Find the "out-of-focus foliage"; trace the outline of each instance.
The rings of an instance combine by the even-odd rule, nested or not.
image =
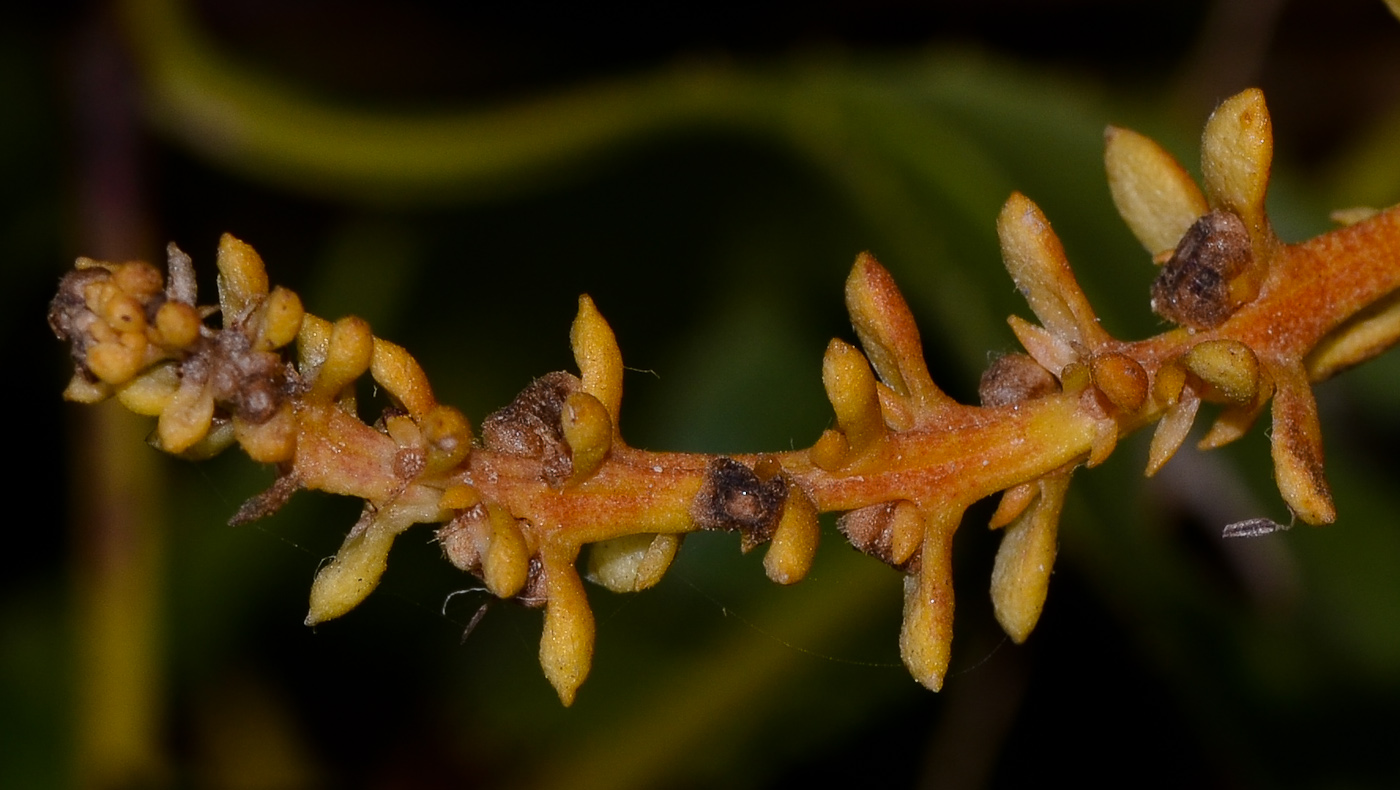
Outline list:
[[[1370,40],[1399,52],[1400,30],[1381,5],[1298,4],[1245,30],[1246,42],[1276,42],[1252,66],[1211,59],[1211,18],[1233,5],[1145,4],[1094,49],[1084,21],[1118,12],[1107,4],[1002,5],[1028,19],[998,28],[967,9],[877,35],[871,16],[842,44],[818,23],[770,44],[719,34],[592,60],[580,75],[544,51],[576,13],[554,9],[537,30],[490,19],[555,64],[526,85],[430,83],[376,48],[377,35],[424,42],[411,63],[432,64],[453,13],[423,4],[406,17],[374,4],[312,7],[326,33],[290,17],[210,2],[190,8],[160,2],[78,10],[27,23],[52,49],[0,30],[0,215],[5,339],[29,364],[10,393],[27,449],[20,485],[49,505],[14,521],[13,569],[0,582],[0,787],[63,786],[71,781],[80,719],[76,658],[89,642],[69,612],[82,528],[64,528],[60,503],[86,495],[60,433],[63,359],[40,325],[44,294],[90,233],[76,197],[101,176],[70,153],[81,109],[68,86],[93,28],[123,31],[144,103],[138,152],[150,232],[207,259],[221,231],[240,234],[319,315],[360,314],[423,361],[441,397],[478,421],[538,374],[569,366],[567,333],[578,293],[589,292],[612,323],[630,366],[626,436],[641,447],[732,452],[810,443],[831,419],[818,376],[827,338],[847,336],[840,285],[857,251],[872,249],[895,274],[918,314],[935,379],[967,401],[989,356],[1014,346],[1004,316],[1025,310],[998,260],[993,218],[1013,187],[1043,207],[1106,326],[1125,338],[1157,331],[1145,296],[1155,271],[1112,209],[1100,161],[1104,124],[1139,128],[1196,162],[1194,135],[1214,99],[1262,81],[1281,150],[1271,209],[1286,240],[1321,231],[1330,208],[1400,200],[1399,89],[1375,74],[1397,59],[1365,60]],[[957,539],[959,614],[952,671],[940,696],[911,683],[897,655],[900,577],[830,536],[806,582],[779,589],[724,536],[695,535],[658,589],[627,597],[591,590],[601,632],[592,676],[572,708],[562,709],[536,666],[538,613],[497,605],[460,646],[461,631],[484,598],[450,568],[427,539],[402,538],[380,592],[352,615],[312,631],[300,625],[308,581],[356,515],[346,502],[305,494],[272,519],[234,530],[222,524],[271,474],[236,456],[197,466],[161,460],[165,539],[159,593],[157,780],[184,786],[783,786],[822,777],[963,786],[1139,776],[1175,785],[1391,786],[1400,775],[1388,748],[1400,738],[1400,547],[1393,453],[1400,365],[1393,353],[1347,374],[1319,391],[1339,524],[1226,545],[1215,536],[1227,521],[1279,513],[1262,435],[1210,456],[1183,452],[1150,484],[1140,478],[1146,443],[1081,477],[1063,516],[1061,561],[1039,629],[1022,648],[1003,643],[983,595],[994,544],[975,508]],[[1354,67],[1328,71],[1327,20],[1337,20]],[[1108,42],[1133,32],[1153,57],[1134,60]],[[1054,39],[1087,45],[1077,58],[1053,52]]]

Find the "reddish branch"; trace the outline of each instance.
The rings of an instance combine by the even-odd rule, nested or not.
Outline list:
[[[890,274],[868,255],[860,255],[846,284],[847,303],[862,349],[833,339],[821,373],[836,423],[806,450],[730,457],[644,451],[627,445],[617,429],[624,368],[611,330],[585,295],[570,337],[580,374],[552,373],[534,382],[510,405],[483,420],[477,437],[461,412],[437,402],[417,361],[354,317],[331,323],[304,312],[296,294],[269,286],[261,260],[248,246],[226,235],[219,249],[219,306],[198,307],[190,259],[171,246],[168,280],[147,264],[111,264],[82,259],[61,285],[49,317],[56,334],[71,342],[77,370],[65,396],[88,403],[114,396],[133,411],[158,417],[157,440],[168,451],[201,458],[237,443],[256,460],[279,465],[279,481],[236,513],[237,523],[267,515],[303,487],[363,498],[364,514],[314,583],[308,624],[341,615],[374,590],[395,536],[414,523],[434,523],[448,561],[480,577],[494,594],[546,609],[540,663],[566,705],[588,673],[595,629],[576,563],[583,546],[590,545],[585,577],[615,590],[638,591],[660,580],[686,531],[738,531],[744,551],[766,541],[765,570],[780,584],[802,579],[816,550],[818,512],[843,511],[839,526],[854,545],[906,573],[902,655],[916,679],[937,690],[947,665],[953,609],[951,540],[969,504],[1004,490],[992,527],[1006,530],[992,578],[997,617],[1015,641],[1025,640],[1039,615],[1054,558],[1058,516],[1073,469],[1103,462],[1124,433],[1156,423],[1148,474],[1160,468],[1182,443],[1203,400],[1226,406],[1201,445],[1213,448],[1239,437],[1271,402],[1276,479],[1288,507],[1310,524],[1334,520],[1310,383],[1370,358],[1400,338],[1400,213],[1392,209],[1299,245],[1284,245],[1274,237],[1263,208],[1272,148],[1270,121],[1259,91],[1246,91],[1217,108],[1203,135],[1204,192],[1157,144],[1126,130],[1110,129],[1106,159],[1115,202],[1162,272],[1152,292],[1152,309],[1182,327],[1137,343],[1114,340],[1099,326],[1045,217],[1027,197],[1012,195],[997,222],[1006,265],[1040,323],[1010,320],[1028,354],[1003,357],[983,376],[980,407],[955,403],[928,376],[915,323]],[[367,371],[393,403],[371,426],[359,417],[353,383]]]

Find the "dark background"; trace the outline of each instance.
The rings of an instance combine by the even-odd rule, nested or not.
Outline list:
[[[842,277],[859,250],[873,250],[907,291],[938,383],[968,401],[988,354],[1013,348],[1003,317],[1027,312],[1000,266],[993,224],[1001,199],[1019,188],[1046,209],[1107,328],[1125,338],[1161,331],[1146,302],[1153,267],[1113,213],[1100,164],[1103,125],[1115,122],[1156,136],[1194,171],[1199,127],[1217,101],[1253,84],[1265,89],[1276,133],[1273,221],[1287,241],[1326,230],[1329,209],[1400,200],[1400,25],[1379,2],[1046,2],[674,4],[646,11],[529,2],[490,12],[445,2],[44,4],[0,25],[0,331],[15,359],[6,390],[15,424],[7,569],[0,577],[0,787],[802,786],[823,778],[893,786],[1016,787],[1049,779],[1152,786],[1393,786],[1400,778],[1400,533],[1394,528],[1397,361],[1384,357],[1318,389],[1339,524],[1224,546],[1219,526],[1250,515],[1287,519],[1271,480],[1263,425],[1238,446],[1205,456],[1185,449],[1156,480],[1142,480],[1145,436],[1126,442],[1105,466],[1076,474],[1045,617],[1024,647],[1001,637],[984,593],[997,539],[985,530],[988,502],[970,511],[957,546],[958,623],[950,678],[939,696],[914,684],[898,661],[899,577],[844,545],[829,524],[817,567],[802,585],[776,588],[732,536],[694,535],[659,588],[630,597],[591,590],[599,625],[594,670],[573,708],[562,709],[536,666],[539,613],[497,604],[462,645],[462,629],[484,599],[453,571],[422,527],[400,538],[382,587],[352,615],[311,630],[300,625],[312,574],[356,518],[355,504],[309,493],[266,522],[234,529],[223,522],[272,476],[237,454],[196,465],[159,457],[139,440],[109,440],[90,409],[60,402],[69,362],[41,319],[54,282],[75,256],[158,259],[168,239],[192,253],[211,299],[213,251],[224,230],[244,238],[323,317],[355,312],[420,356],[440,395],[478,421],[538,374],[571,366],[566,335],[579,292],[591,293],[616,330],[629,367],[622,428],[633,445],[732,453],[808,445],[830,421],[818,373],[827,338],[852,336],[841,306]],[[497,168],[468,130],[473,119],[503,119],[506,139],[539,131],[511,112],[538,105],[565,148],[595,118],[618,116],[620,132],[561,155],[542,150]],[[645,97],[684,93],[696,80],[717,86],[706,111],[653,120]],[[442,166],[414,170],[405,145],[421,130],[448,135]],[[385,117],[413,127],[353,156],[337,145]],[[345,121],[288,135],[276,128],[309,107]],[[100,496],[104,468],[134,479],[118,499]],[[175,76],[196,87],[180,101],[160,92]],[[573,100],[577,126],[548,112]],[[92,688],[125,690],[103,709]]]

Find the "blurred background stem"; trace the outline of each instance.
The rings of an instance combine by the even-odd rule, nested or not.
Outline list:
[[[72,489],[76,496],[71,530],[76,684],[74,763],[76,787],[95,790],[163,786],[169,781],[164,744],[165,740],[164,660],[162,643],[165,524],[162,504],[164,493],[157,456],[144,444],[149,422],[110,402],[95,408],[75,409]],[[124,48],[105,9],[98,6],[81,33],[73,90],[80,233],[93,258],[116,261],[152,258],[142,171],[135,86]]]

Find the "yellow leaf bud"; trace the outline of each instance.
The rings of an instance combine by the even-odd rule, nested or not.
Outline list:
[[[262,350],[273,350],[285,346],[297,337],[305,313],[299,296],[291,290],[278,286],[269,295],[262,306],[262,323],[258,348]]]
[[[399,413],[389,413],[383,419],[384,430],[400,448],[408,448],[417,447],[422,444],[422,433],[417,424],[411,416]]]
[[[209,430],[214,412],[214,400],[206,382],[185,378],[160,416],[156,432],[163,450],[173,453],[181,453],[202,439]]]
[[[194,343],[199,336],[201,323],[198,313],[194,308],[181,302],[168,301],[159,308],[156,315],[155,326],[158,333],[157,342],[170,349],[183,349]]]
[[[146,324],[144,309],[141,303],[135,298],[124,293],[117,293],[107,300],[103,306],[100,317],[116,330],[121,333],[145,332]]]
[[[115,386],[120,385],[130,380],[139,372],[143,358],[141,350],[134,349],[121,338],[110,341],[97,343],[88,349],[85,361],[87,368],[102,381]]]
[[[456,484],[444,490],[439,504],[442,508],[450,510],[464,510],[474,507],[482,501],[480,493],[472,486],[467,484]]]
[[[117,388],[116,394],[119,401],[132,412],[147,416],[159,416],[166,408],[180,386],[180,380],[176,366],[171,362],[154,367],[123,385]]]
[[[305,314],[297,337],[298,353],[298,367],[305,376],[312,373],[324,362],[328,352],[333,325],[328,321],[312,314]]]
[[[353,609],[376,588],[385,569],[388,553],[395,537],[394,531],[381,524],[372,521],[361,529],[354,530],[346,539],[333,559],[318,571],[312,586],[308,613],[304,621],[306,625],[315,625],[341,616]]]
[[[1212,387],[1213,391],[1230,403],[1245,404],[1252,402],[1260,392],[1260,372],[1258,359],[1248,346],[1236,340],[1218,339],[1202,342],[1192,347],[1181,359],[1184,367]]]
[[[580,372],[583,391],[597,399],[605,407],[615,432],[618,428],[623,384],[623,363],[614,333],[589,296],[584,295],[579,298],[579,309],[571,330],[570,336],[573,353]]]
[[[851,453],[859,455],[869,450],[885,436],[886,430],[877,393],[875,377],[865,357],[854,347],[838,339],[833,339],[829,344],[823,360],[822,376],[825,389],[836,413],[837,424],[846,437]]]
[[[1071,270],[1060,242],[1040,208],[1018,191],[1008,199],[998,217],[997,228],[1005,264],[1017,287],[1045,328],[1058,337],[1094,349],[1108,339]]]
[[[1168,408],[1156,428],[1150,443],[1149,458],[1145,473],[1149,477],[1155,475],[1180,447],[1189,433],[1200,405],[1200,399],[1192,388],[1184,388],[1179,390],[1175,403]]]
[[[820,531],[816,507],[802,489],[794,485],[789,487],[783,513],[771,539],[771,544],[764,557],[765,572],[772,581],[781,584],[790,584],[801,580],[809,570],[819,541]]]
[[[1059,376],[1063,390],[1067,393],[1080,393],[1092,386],[1093,379],[1090,367],[1084,363],[1075,361],[1064,367],[1060,372]]]
[[[83,372],[79,371],[72,376],[63,393],[64,399],[73,402],[87,404],[95,404],[111,396],[112,392],[110,385],[100,381],[93,382]]]
[[[139,299],[148,298],[163,290],[163,278],[158,269],[148,263],[136,261],[111,266],[112,283],[123,292]]]
[[[1227,99],[1218,106],[1207,121],[1202,140],[1202,169],[1206,194],[1213,207],[1226,209],[1242,218],[1255,244],[1256,257],[1262,256],[1261,242],[1272,239],[1265,211],[1265,199],[1270,174],[1273,142],[1271,122],[1262,91],[1252,88]]]
[[[472,432],[470,423],[462,412],[454,407],[438,404],[424,414],[419,425],[423,438],[427,445],[428,454],[426,470],[430,473],[438,473],[455,467],[467,457],[471,450]]]
[[[809,451],[808,455],[814,465],[826,471],[835,471],[841,468],[846,462],[850,455],[850,448],[848,440],[842,432],[827,428]]]
[[[233,421],[236,439],[242,448],[252,460],[261,463],[278,463],[292,459],[295,450],[297,426],[290,403],[283,403],[274,415],[264,422],[257,424],[235,417]]]
[[[950,406],[955,402],[935,386],[927,370],[917,326],[907,305],[888,271],[869,253],[860,253],[846,284],[846,302],[849,314],[862,346],[877,374],[895,393],[912,399],[917,408],[926,410]]]
[[[540,662],[545,675],[557,692],[562,704],[569,706],[590,669],[595,635],[595,623],[580,580],[573,566],[574,558],[570,552],[547,553],[541,558],[547,599],[540,649]]]
[[[374,342],[368,323],[358,317],[350,316],[336,321],[331,330],[324,361],[315,373],[309,397],[325,400],[331,400],[343,389],[370,368]]]
[[[372,360],[370,370],[375,380],[415,418],[420,418],[436,404],[426,373],[408,351],[401,346],[379,338],[374,338]]]
[[[994,530],[1002,528],[1019,517],[1031,504],[1039,494],[1039,485],[1035,482],[1019,484],[1008,489],[1004,492],[996,510],[989,521],[989,528]]]
[[[1039,496],[1035,503],[1006,528],[995,561],[991,585],[992,598],[997,619],[1006,633],[1018,644],[1024,642],[1034,628],[1042,611],[1057,550],[1057,531],[1060,514],[1070,477],[1068,472],[1048,476],[1037,482]]]
[[[528,578],[530,554],[521,530],[514,517],[506,509],[492,503],[487,505],[491,529],[490,545],[481,557],[484,582],[493,595],[503,598],[513,597],[523,588]]]
[[[927,518],[919,571],[906,577],[904,584],[905,599],[900,641],[901,657],[917,682],[934,691],[940,691],[951,654],[952,628],[954,605],[951,560],[953,534],[962,516],[962,509],[949,509]]]
[[[1094,467],[1104,462],[1114,452],[1120,433],[1120,428],[1116,420],[1110,419],[1095,420],[1094,432],[1091,442],[1089,455],[1085,463],[1087,467]]]
[[[1137,411],[1145,404],[1148,392],[1148,379],[1145,371],[1140,364],[1130,357],[1120,353],[1107,353],[1094,356],[1090,362],[1090,370],[1094,383],[1113,405],[1125,412],[1131,413]]]
[[[1048,371],[1060,371],[1077,360],[1080,355],[1069,341],[1054,334],[1042,327],[1031,323],[1018,316],[1013,315],[1008,318],[1008,323],[1022,346],[1033,359]]]
[[[637,533],[595,543],[589,547],[587,579],[617,593],[636,592],[652,587],[661,579],[673,560],[681,542],[681,536],[674,534]]]
[[[915,504],[907,500],[896,501],[866,506],[844,514],[838,521],[838,528],[857,549],[895,567],[903,566],[911,560],[924,540],[924,519]]]
[[[268,294],[269,282],[262,259],[252,247],[226,232],[221,237],[217,255],[219,301],[223,314],[225,326],[243,317]]]
[[[1186,383],[1186,370],[1179,362],[1174,361],[1161,364],[1153,377],[1152,388],[1152,394],[1155,401],[1161,406],[1170,406],[1176,403]]]
[[[602,464],[610,450],[614,431],[611,419],[605,406],[594,396],[584,391],[575,391],[568,395],[561,410],[561,425],[564,438],[570,449],[572,470],[569,480],[569,485],[577,485],[592,476]]]

